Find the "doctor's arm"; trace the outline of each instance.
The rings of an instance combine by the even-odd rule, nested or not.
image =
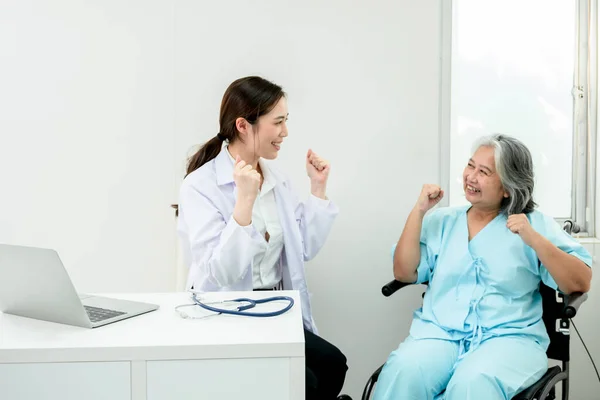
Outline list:
[[[249,272],[251,263],[254,256],[266,248],[266,242],[255,229],[252,225],[242,226],[246,221],[247,212],[242,204],[238,209],[237,204],[233,215],[226,220],[210,198],[193,187],[188,185],[182,188],[180,196],[180,217],[188,232],[192,262],[191,268],[195,268],[198,273],[209,277],[210,281],[221,287],[229,286],[244,278],[245,274]],[[236,221],[236,215],[241,222]]]
[[[314,258],[318,253],[325,243],[333,226],[335,220],[339,212],[339,210],[335,204],[329,200],[322,199],[312,194],[310,195],[306,202],[299,203],[295,212],[296,220],[299,226],[303,247],[303,257],[304,261],[308,261]]]
[[[299,227],[303,248],[303,257],[304,261],[308,261],[314,258],[323,246],[332,228],[339,211],[336,205],[327,198],[326,190],[330,169],[330,164],[315,153],[309,150],[306,157],[306,168],[311,184],[311,194],[306,202],[299,202],[294,198],[295,210],[295,217]],[[295,198],[294,190],[290,188],[291,196]],[[289,181],[287,185],[291,188]]]

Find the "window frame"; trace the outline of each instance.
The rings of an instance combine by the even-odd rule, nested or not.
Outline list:
[[[571,201],[571,214],[568,218],[554,217],[563,226],[568,219],[579,227],[579,232],[573,235],[579,237],[594,237],[596,233],[596,163],[597,141],[597,109],[598,7],[598,0],[572,0],[577,2],[577,43],[573,44],[577,47],[573,81],[573,143],[572,150],[573,154]],[[442,187],[450,189],[451,100],[452,86],[452,52],[455,42],[453,31],[454,16],[456,0],[440,0],[441,11],[440,36],[441,51],[440,58],[440,79],[439,124],[440,146],[439,150],[440,168],[439,174]],[[440,205],[449,206],[449,196],[445,196]],[[579,116],[578,122],[575,116]]]

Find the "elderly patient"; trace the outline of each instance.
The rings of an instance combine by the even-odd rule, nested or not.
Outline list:
[[[546,352],[549,341],[542,318],[542,303],[539,287],[540,282],[566,293],[589,291],[591,278],[591,255],[550,217],[535,210],[536,205],[532,198],[534,183],[532,159],[529,150],[519,141],[506,135],[493,135],[479,141],[463,172],[463,187],[469,206],[441,208],[424,215],[443,198],[443,192],[437,185],[424,185],[416,205],[410,214],[394,252],[394,275],[397,280],[409,283],[430,282],[421,309],[415,312],[409,336],[389,357],[382,371],[374,393],[374,399],[422,400],[426,399],[479,400],[510,399],[542,377],[548,366]]]

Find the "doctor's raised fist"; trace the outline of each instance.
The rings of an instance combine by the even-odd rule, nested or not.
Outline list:
[[[425,184],[422,189],[417,202],[417,208],[423,213],[427,212],[442,200],[444,193],[440,186],[433,184]]]
[[[306,158],[306,165],[307,173],[311,181],[315,184],[324,185],[327,181],[330,169],[330,165],[329,162],[320,157],[315,153],[312,150],[308,150]]]
[[[261,177],[257,170],[255,170],[252,166],[241,160],[239,154],[236,158],[233,175],[234,181],[237,187],[238,193],[238,197],[245,200],[254,201],[258,194],[261,181]]]

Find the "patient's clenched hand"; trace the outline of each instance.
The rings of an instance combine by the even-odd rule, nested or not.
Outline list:
[[[531,246],[533,241],[538,234],[529,222],[528,217],[524,214],[514,214],[509,216],[507,222],[507,226],[513,233],[518,234],[527,245]]]

